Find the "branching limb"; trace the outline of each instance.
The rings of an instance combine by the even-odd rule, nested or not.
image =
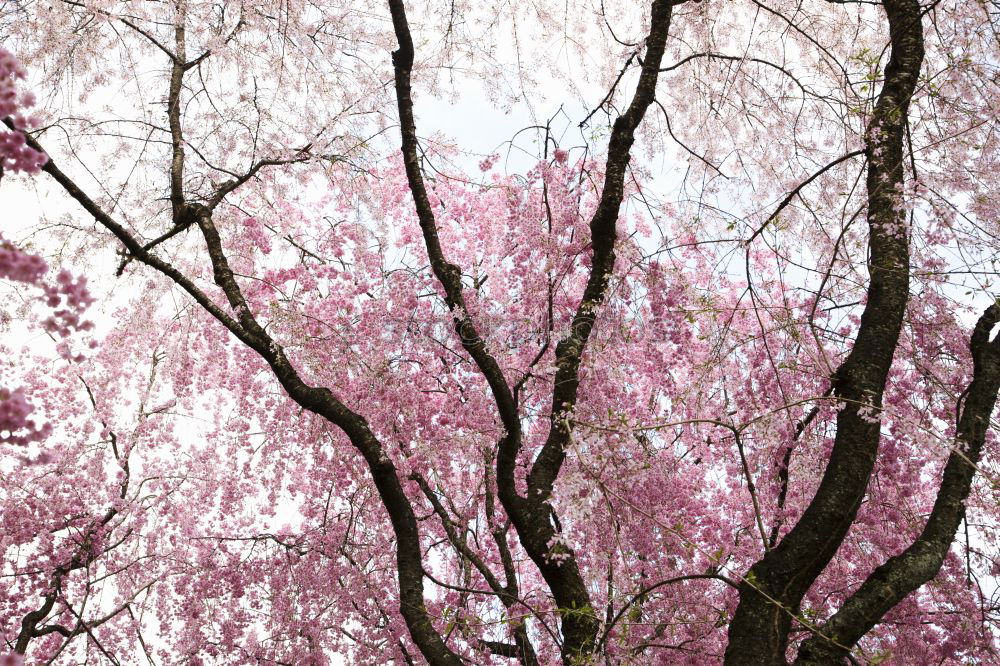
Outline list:
[[[528,476],[528,498],[518,495],[514,478],[517,455],[521,445],[521,427],[516,400],[495,358],[489,353],[465,306],[460,268],[447,260],[440,243],[436,222],[420,167],[411,89],[411,72],[414,62],[414,46],[402,0],[388,0],[399,48],[393,54],[396,92],[405,169],[432,269],[444,290],[446,303],[452,312],[456,330],[465,348],[489,384],[506,434],[500,443],[497,459],[498,496],[514,524],[523,546],[542,574],[560,610],[563,624],[563,660],[569,664],[594,651],[599,623],[573,553],[557,537],[548,498],[563,461],[570,428],[567,417],[574,407],[579,383],[578,370],[598,309],[602,305],[614,265],[617,222],[624,191],[624,179],[636,130],[653,100],[672,12],[672,2],[659,0],[652,3],[651,28],[645,44],[646,51],[636,91],[627,110],[615,121],[609,143],[604,185],[598,206],[590,225],[593,256],[590,277],[573,320],[571,333],[556,345],[556,371],[549,435]]]
[[[867,149],[859,149],[848,153],[827,164],[800,183],[783,199],[772,213],[751,235],[746,242],[748,244],[758,237],[800,193],[804,188],[824,173],[836,166],[855,157],[865,154]]]
[[[881,621],[885,614],[908,595],[936,576],[948,554],[958,528],[965,516],[965,503],[968,498],[1000,388],[1000,335],[990,340],[989,335],[1000,319],[1000,301],[987,309],[977,322],[969,343],[974,367],[972,380],[966,391],[953,449],[947,461],[934,506],[921,534],[904,552],[891,558],[875,570],[815,635],[809,638],[800,646],[795,664],[805,666],[837,663],[848,654],[847,650]],[[823,636],[837,636],[836,645],[827,640]]]
[[[170,178],[171,199],[174,206],[174,222],[186,221],[189,216],[197,223],[205,238],[215,277],[236,317],[229,314],[175,267],[155,255],[96,203],[49,158],[43,169],[100,224],[111,231],[131,256],[161,273],[180,287],[242,342],[259,354],[270,366],[279,382],[296,403],[339,427],[364,457],[391,521],[397,543],[397,570],[400,589],[400,610],[415,642],[429,663],[436,665],[460,666],[461,661],[445,644],[432,624],[423,599],[423,577],[422,554],[416,519],[395,467],[364,419],[345,405],[327,388],[311,386],[304,382],[279,345],[269,336],[250,311],[223,251],[221,239],[211,217],[211,210],[202,204],[190,204],[185,201],[182,185],[183,155],[178,103],[173,131],[174,147]],[[179,66],[172,71],[171,88],[179,96],[181,74]],[[34,138],[28,137],[28,144],[41,150]]]
[[[835,395],[844,405],[838,413],[836,435],[830,459],[817,492],[797,523],[783,539],[751,568],[740,588],[740,602],[730,626],[725,663],[729,666],[783,664],[792,620],[805,593],[830,562],[853,524],[871,478],[880,439],[880,415],[885,385],[898,341],[909,293],[909,242],[905,212],[900,197],[904,174],[903,143],[909,102],[915,90],[924,55],[920,4],[915,0],[883,0],[889,24],[891,53],[883,84],[866,133],[870,281],[867,300],[853,348],[832,379]]]

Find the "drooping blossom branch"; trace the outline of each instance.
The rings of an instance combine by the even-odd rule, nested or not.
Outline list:
[[[60,271],[53,282],[44,280],[49,267],[40,256],[23,251],[5,238],[0,229],[0,279],[24,284],[41,289],[40,298],[52,313],[41,322],[45,331],[64,339],[75,331],[90,330],[94,325],[83,318],[83,313],[93,301],[83,276],[75,278],[67,269]],[[0,129],[0,178],[6,170],[31,174],[38,174],[48,158],[43,152],[32,147],[23,131],[37,124],[34,117],[26,115],[26,109],[35,104],[33,93],[21,93],[16,83],[27,76],[24,68],[10,51],[0,48],[0,117],[7,129]],[[22,389],[10,389],[0,385],[0,443],[23,445],[44,440],[51,432],[51,424],[38,425],[31,417],[34,408]],[[68,347],[60,346],[61,353],[68,354]]]

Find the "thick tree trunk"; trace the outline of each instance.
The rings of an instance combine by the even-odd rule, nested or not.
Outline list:
[[[832,383],[837,397],[844,405],[838,414],[836,438],[829,462],[816,494],[797,523],[779,544],[751,568],[740,587],[740,601],[730,628],[725,663],[729,666],[767,666],[786,663],[787,638],[803,596],[832,559],[854,521],[872,474],[880,438],[880,412],[885,384],[898,340],[908,297],[909,281],[908,227],[900,199],[903,176],[903,147],[908,108],[923,60],[921,9],[917,0],[883,0],[890,31],[891,51],[884,82],[866,136],[868,211],[870,235],[870,282],[867,301],[853,349],[835,374]]]
[[[904,598],[937,575],[949,550],[965,513],[965,503],[970,491],[1000,387],[1000,335],[990,342],[989,334],[1000,318],[1000,302],[990,307],[978,321],[970,342],[974,365],[973,379],[965,392],[955,445],[946,465],[934,507],[922,532],[910,547],[875,570],[820,630],[821,635],[811,637],[800,646],[796,665],[840,664],[851,648],[882,619],[884,615]]]

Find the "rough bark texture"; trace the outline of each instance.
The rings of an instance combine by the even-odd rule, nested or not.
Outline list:
[[[291,399],[305,409],[322,417],[343,431],[365,460],[391,523],[396,539],[397,571],[400,599],[400,611],[415,643],[429,664],[455,666],[463,663],[448,647],[433,625],[424,603],[422,554],[418,527],[412,506],[404,490],[397,470],[364,418],[342,403],[328,388],[310,386],[301,377],[282,349],[252,314],[230,267],[212,217],[213,209],[227,193],[271,161],[259,162],[242,178],[224,185],[208,204],[187,201],[183,190],[184,144],[180,115],[183,74],[189,67],[183,60],[184,29],[181,15],[175,28],[178,53],[172,54],[172,67],[167,109],[172,141],[170,185],[174,230],[197,224],[204,236],[216,283],[222,290],[235,317],[218,305],[174,266],[150,253],[153,243],[144,245],[97,204],[49,159],[43,168],[73,198],[122,243],[129,257],[144,263],[170,278],[241,341],[260,355],[268,364]],[[28,144],[41,149],[37,142],[29,138]],[[160,238],[172,236],[172,230]]]
[[[672,14],[672,3],[659,0],[652,4],[650,32],[646,41],[646,51],[637,88],[628,108],[613,124],[601,198],[590,225],[593,252],[591,272],[568,335],[557,343],[549,434],[529,473],[526,498],[516,492],[514,477],[517,448],[514,440],[502,443],[498,455],[498,494],[516,527],[523,545],[549,585],[563,614],[563,662],[572,663],[595,649],[600,622],[570,549],[562,543],[553,548],[552,543],[559,535],[553,525],[552,509],[548,502],[555,481],[563,463],[570,436],[569,420],[576,403],[579,384],[579,368],[599,307],[603,303],[615,261],[614,245],[617,237],[617,221],[623,196],[624,180],[635,132],[655,95],[655,88]]]
[[[795,665],[841,664],[849,649],[880,621],[885,614],[906,596],[938,574],[965,513],[965,503],[970,491],[1000,387],[1000,335],[990,342],[989,334],[1000,318],[1000,302],[990,307],[978,321],[970,341],[974,365],[973,378],[964,395],[955,448],[948,459],[934,507],[920,536],[902,553],[890,559],[874,571],[820,630],[822,636],[812,636],[800,646]]]
[[[490,387],[505,433],[498,446],[496,483],[498,498],[513,523],[521,543],[549,586],[559,610],[562,624],[562,659],[566,664],[581,663],[596,647],[600,622],[572,550],[559,542],[549,499],[554,481],[560,471],[571,432],[567,420],[575,404],[579,383],[578,371],[599,306],[603,303],[615,261],[614,247],[627,167],[636,130],[653,101],[674,3],[664,0],[652,2],[650,32],[645,43],[645,56],[637,88],[628,109],[613,123],[601,199],[590,224],[593,255],[591,272],[568,336],[556,345],[556,366],[549,435],[529,474],[527,497],[522,497],[515,488],[516,459],[523,439],[516,397],[494,357],[490,354],[465,306],[460,268],[447,260],[440,242],[434,214],[421,171],[411,91],[411,73],[414,61],[414,46],[402,0],[388,0],[399,48],[392,53],[404,165],[432,269],[444,290],[458,336]]]
[[[903,179],[903,147],[908,107],[924,57],[920,6],[916,0],[883,0],[890,31],[891,51],[884,82],[866,136],[870,282],[867,301],[853,349],[831,379],[836,396],[844,405],[837,417],[837,430],[831,457],[816,495],[796,524],[778,545],[752,567],[741,584],[739,605],[730,626],[725,661],[726,665],[766,666],[785,663],[788,635],[804,594],[832,559],[854,521],[871,477],[880,438],[879,416],[885,384],[897,344],[908,296],[909,272],[908,229],[899,194]]]

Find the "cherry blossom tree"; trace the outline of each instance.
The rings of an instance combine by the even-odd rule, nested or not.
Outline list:
[[[0,136],[5,168],[45,173],[17,181],[43,192],[35,258],[5,244],[0,278],[39,285],[48,260],[91,275],[109,328],[93,353],[8,354],[23,387],[0,398],[4,444],[2,630],[9,651],[37,662],[183,663],[678,664],[992,663],[997,657],[999,534],[995,405],[1000,382],[997,108],[998,16],[988,3],[682,1],[361,3],[345,0],[145,3],[55,0],[0,9],[0,109],[10,131]],[[476,89],[534,123],[486,156],[424,129],[427,99]],[[72,342],[91,299],[82,282],[65,273],[42,292],[56,312],[42,327]],[[32,126],[18,113],[33,101],[11,87],[27,73],[42,113]],[[27,395],[45,420],[45,437],[17,437],[27,418]]]

